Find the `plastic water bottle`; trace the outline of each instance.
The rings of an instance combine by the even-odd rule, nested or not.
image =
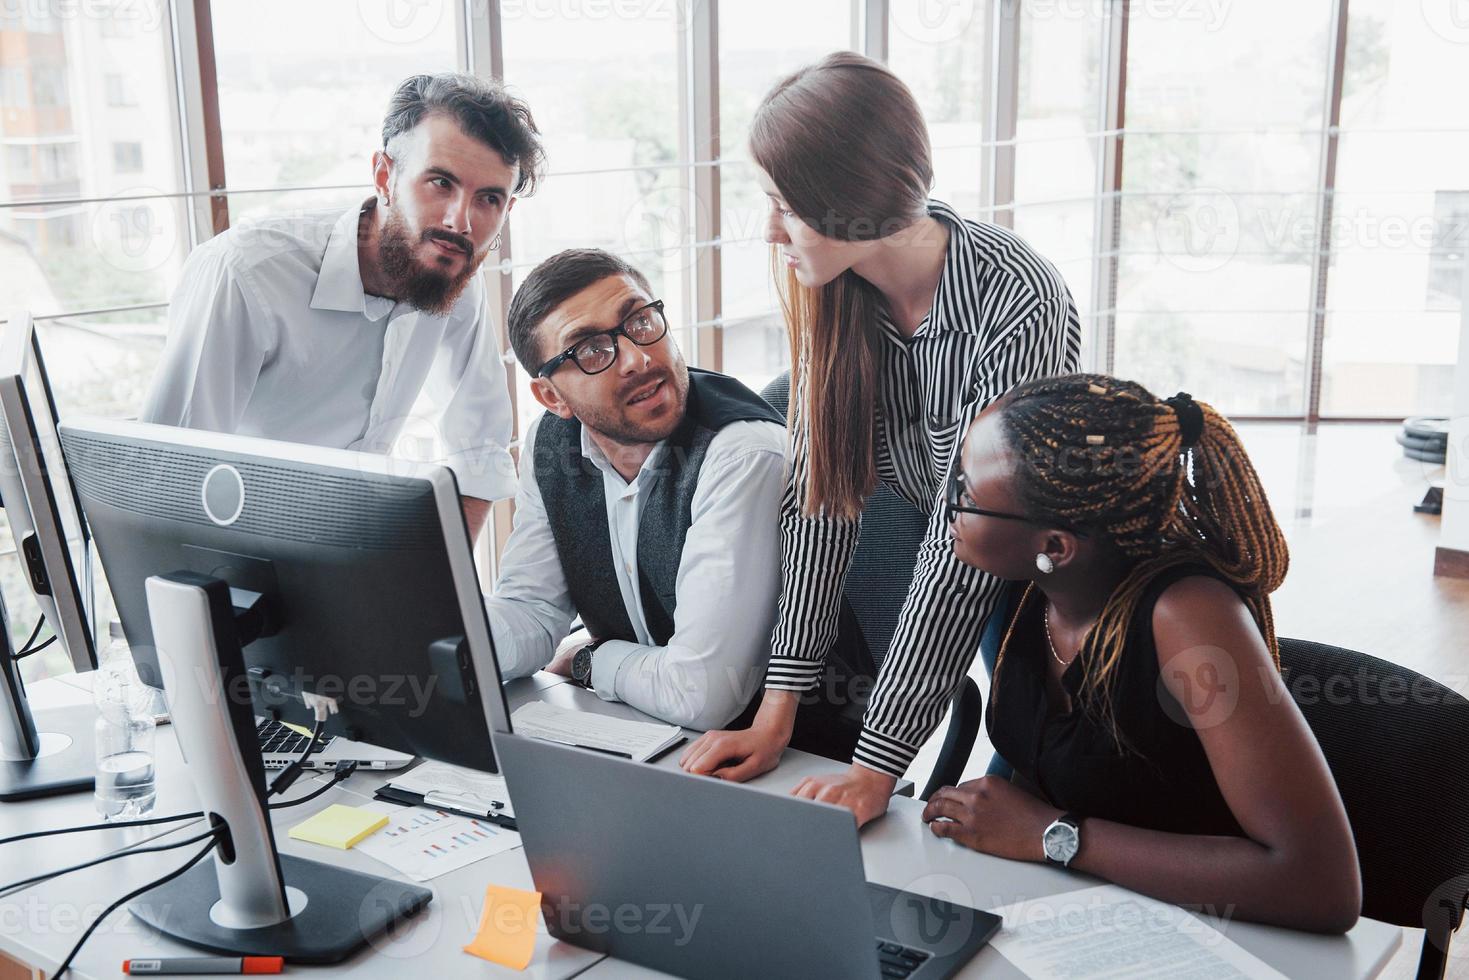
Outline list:
[[[110,633],[110,642],[102,656],[93,689],[98,716],[95,726],[96,763],[95,806],[106,821],[135,819],[151,813],[156,797],[155,787],[153,689],[144,685],[138,675],[119,623],[112,623]]]

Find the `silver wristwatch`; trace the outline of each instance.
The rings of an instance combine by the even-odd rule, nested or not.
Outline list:
[[[1045,858],[1050,863],[1065,867],[1074,859],[1080,848],[1080,818],[1072,813],[1066,813],[1050,824],[1043,833],[1042,842]]]

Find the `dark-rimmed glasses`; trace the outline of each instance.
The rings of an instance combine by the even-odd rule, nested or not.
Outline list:
[[[603,372],[612,366],[618,355],[618,336],[625,337],[637,346],[646,347],[656,343],[667,334],[667,326],[663,301],[655,300],[632,311],[615,328],[584,337],[544,363],[535,374],[540,378],[547,378],[569,360],[574,362],[584,374],[593,375]]]
[[[969,514],[1030,523],[1039,526],[1052,526],[1084,538],[1088,536],[1085,532],[1072,526],[1056,522],[1042,522],[1024,515],[981,508],[973,505],[973,500],[969,497],[962,473],[955,472],[947,481],[944,499],[945,516],[949,523],[955,522],[959,514]]]

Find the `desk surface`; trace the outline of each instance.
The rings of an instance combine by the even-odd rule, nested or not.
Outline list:
[[[584,973],[596,980],[661,975],[539,935],[532,965],[522,973],[504,969],[461,952],[476,927],[486,883],[531,889],[531,876],[518,847],[431,881],[435,901],[395,934],[378,938],[368,950],[337,966],[312,968],[312,976],[395,977],[407,966],[420,976],[532,977],[556,980]],[[874,882],[931,894],[970,895],[974,906],[985,909],[1092,885],[1095,879],[1043,865],[1015,862],[973,852],[933,836],[919,820],[922,803],[895,796],[889,814],[865,828],[861,836],[867,877]],[[193,848],[124,858],[0,899],[0,951],[37,968],[54,969],[87,924],[114,898],[180,864]],[[1364,918],[1346,937],[1324,937],[1242,922],[1209,921],[1231,939],[1288,976],[1373,977],[1380,971],[1402,941],[1399,928]],[[166,828],[127,828],[49,838],[0,848],[0,879],[14,880],[86,860],[157,836],[161,842],[199,834],[201,822]],[[93,934],[73,965],[77,978],[115,978],[128,957],[197,955],[197,951],[157,934],[119,911]],[[394,878],[391,869],[356,851],[339,852],[289,839],[286,829],[333,802],[360,803],[392,775],[361,771],[312,803],[272,813],[281,851]],[[0,806],[0,836],[97,821],[90,793]],[[531,699],[629,717],[643,717],[623,704],[609,704],[553,675],[539,675],[507,686],[512,708]],[[157,738],[158,815],[190,811],[198,805],[185,773],[171,726],[161,726]],[[789,751],[781,767],[756,781],[763,788],[785,790],[807,775],[840,769],[836,762]],[[90,694],[79,684],[58,678],[32,687],[36,707],[88,702]],[[987,946],[959,976],[1016,977],[1023,974]],[[320,783],[303,777],[288,795],[304,795]],[[677,751],[656,764],[676,767]]]

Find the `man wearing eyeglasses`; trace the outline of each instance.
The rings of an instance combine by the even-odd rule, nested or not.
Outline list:
[[[645,276],[618,258],[598,249],[564,251],[539,265],[514,295],[507,322],[511,346],[532,379],[531,392],[546,411],[528,431],[522,444],[514,527],[501,559],[501,575],[487,605],[502,673],[508,680],[547,667],[613,701],[619,700],[677,725],[702,730],[727,726],[744,712],[763,683],[779,585],[778,509],[785,482],[785,419],[753,392],[729,376],[687,367]],[[554,655],[579,616],[591,640]]]

